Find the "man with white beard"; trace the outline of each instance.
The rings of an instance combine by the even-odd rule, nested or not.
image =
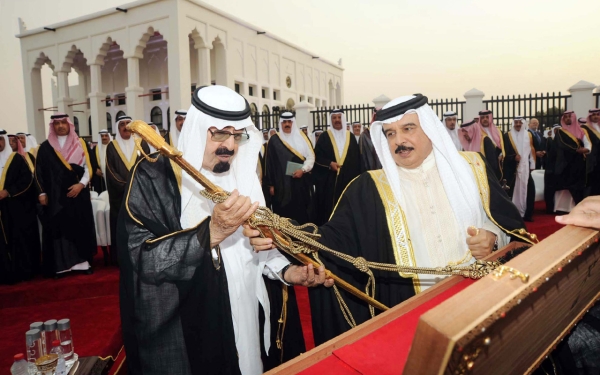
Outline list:
[[[535,149],[533,145],[532,135],[528,130],[527,122],[521,115],[514,118],[510,131],[504,135],[505,154],[504,163],[504,175],[510,188],[508,194],[519,211],[520,215],[527,221],[533,221],[532,217],[535,198],[535,186],[531,173],[535,168]]]
[[[224,202],[216,204],[199,193],[205,188],[161,154],[154,162],[143,159],[133,169],[119,223],[119,233],[121,277],[121,320],[129,374],[160,375],[239,374],[257,375],[263,372],[261,351],[268,353],[271,346],[272,315],[269,297],[262,276],[285,283],[312,286],[325,283],[332,286],[332,279],[326,282],[324,269],[292,265],[278,250],[255,252],[248,239],[243,236],[241,226],[264,200],[256,171],[259,150],[262,144],[262,136],[251,120],[249,103],[240,95],[224,86],[208,86],[196,89],[181,135],[178,149],[190,164],[212,182],[232,194]]]

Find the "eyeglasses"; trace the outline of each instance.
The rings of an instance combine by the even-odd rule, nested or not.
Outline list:
[[[209,131],[211,134],[211,139],[216,142],[223,142],[229,139],[230,136],[233,136],[235,143],[241,143],[245,142],[249,139],[250,135],[246,133],[233,133],[225,131],[219,130],[214,131],[209,129]]]

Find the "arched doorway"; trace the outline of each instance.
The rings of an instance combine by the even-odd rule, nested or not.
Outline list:
[[[125,116],[126,115],[124,111],[118,111],[116,115],[116,116],[115,120],[122,116]]]
[[[256,127],[259,128],[260,128],[260,123],[258,111],[257,107],[255,103],[250,103],[251,115],[251,119]]]
[[[162,110],[160,107],[156,106],[151,109],[151,111],[150,116],[151,120],[157,127],[161,128],[163,123]]]
[[[271,126],[271,119],[269,107],[267,105],[263,105],[262,112],[262,129],[269,129]]]
[[[108,111],[106,114],[107,128],[108,132],[112,134],[113,133],[112,124],[112,117],[110,113]]]

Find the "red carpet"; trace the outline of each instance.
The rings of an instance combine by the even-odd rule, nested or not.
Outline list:
[[[15,353],[25,353],[25,333],[32,322],[66,318],[71,320],[75,351],[80,357],[91,356],[111,357],[116,358],[122,346],[119,312],[118,290],[119,272],[117,267],[103,267],[99,256],[94,263],[94,275],[69,275],[57,280],[40,278],[12,286],[0,286],[0,320],[4,325],[4,334],[0,344],[0,373],[8,373]]]

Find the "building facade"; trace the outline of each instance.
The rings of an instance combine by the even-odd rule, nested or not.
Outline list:
[[[191,93],[197,87],[213,84],[225,85],[244,95],[251,105],[253,112],[265,114],[283,108],[291,109],[302,101],[317,107],[343,104],[343,67],[204,3],[192,0],[139,0],[114,9],[110,9],[34,30],[28,30],[20,19],[20,38],[25,87],[28,131],[40,139],[46,136],[45,111],[65,112],[75,119],[80,136],[90,135],[96,140],[99,129],[111,128],[114,133],[114,121],[120,113],[155,123],[167,130],[173,111],[182,108],[187,109],[191,103]],[[56,79],[53,95],[53,107],[43,108],[41,67],[46,64],[51,68]],[[69,86],[69,74],[78,74],[78,86]]]

